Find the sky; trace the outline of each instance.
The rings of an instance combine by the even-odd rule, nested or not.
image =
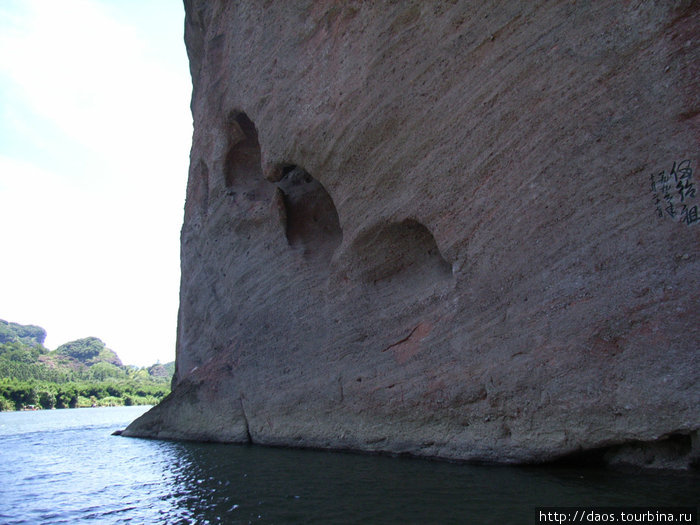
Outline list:
[[[66,342],[89,336],[99,337],[127,364],[142,366],[174,360],[179,287],[179,234],[182,223],[192,129],[190,109],[191,82],[183,39],[184,9],[180,0],[0,0],[0,320],[43,326],[48,332],[45,346],[51,350]]]

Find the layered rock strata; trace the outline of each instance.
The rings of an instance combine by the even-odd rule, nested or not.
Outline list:
[[[612,461],[678,468],[697,462],[700,421],[699,353],[700,329],[700,205],[699,16],[698,2],[356,2],[308,1],[280,2],[186,0],[186,39],[193,81],[194,134],[182,240],[182,278],[174,394],[127,428],[125,435],[361,450],[478,461],[539,462],[597,449]]]

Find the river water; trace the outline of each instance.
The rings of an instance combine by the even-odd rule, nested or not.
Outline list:
[[[347,523],[534,524],[537,506],[599,506],[603,505],[652,506],[696,505],[700,499],[700,475],[636,474],[581,468],[528,468],[464,465],[413,459],[232,445],[167,442],[111,436],[112,431],[123,428],[146,410],[146,406],[0,413],[0,524],[75,523],[299,523],[340,524]]]

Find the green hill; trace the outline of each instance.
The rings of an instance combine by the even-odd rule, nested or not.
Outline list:
[[[28,407],[58,408],[103,405],[155,404],[170,392],[170,383],[174,370],[174,363],[158,364],[143,368],[123,365],[117,354],[96,337],[88,337],[65,343],[52,352],[43,347],[47,332],[39,326],[18,324],[0,320],[0,410],[13,410]]]
[[[122,366],[121,361],[115,352],[107,348],[105,344],[99,338],[93,337],[88,337],[60,345],[55,351],[57,355],[70,357],[88,366],[101,362],[110,363],[117,366]]]

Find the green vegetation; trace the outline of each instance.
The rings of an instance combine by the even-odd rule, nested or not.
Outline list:
[[[54,351],[47,350],[43,345],[47,333],[41,326],[21,325],[0,320],[0,410],[19,410],[27,408],[64,408],[156,404],[170,392],[170,381],[174,371],[174,363],[158,364],[145,368],[123,365],[119,357],[98,338],[90,337],[63,344]]]
[[[15,341],[20,341],[29,345],[43,345],[47,334],[43,328],[32,325],[22,325],[15,323],[9,323],[0,319],[0,344]]]
[[[121,366],[122,364],[116,353],[106,347],[104,343],[99,339],[95,337],[89,337],[63,344],[56,349],[55,354],[61,357],[74,359],[89,366],[100,363],[110,363],[117,366]]]

